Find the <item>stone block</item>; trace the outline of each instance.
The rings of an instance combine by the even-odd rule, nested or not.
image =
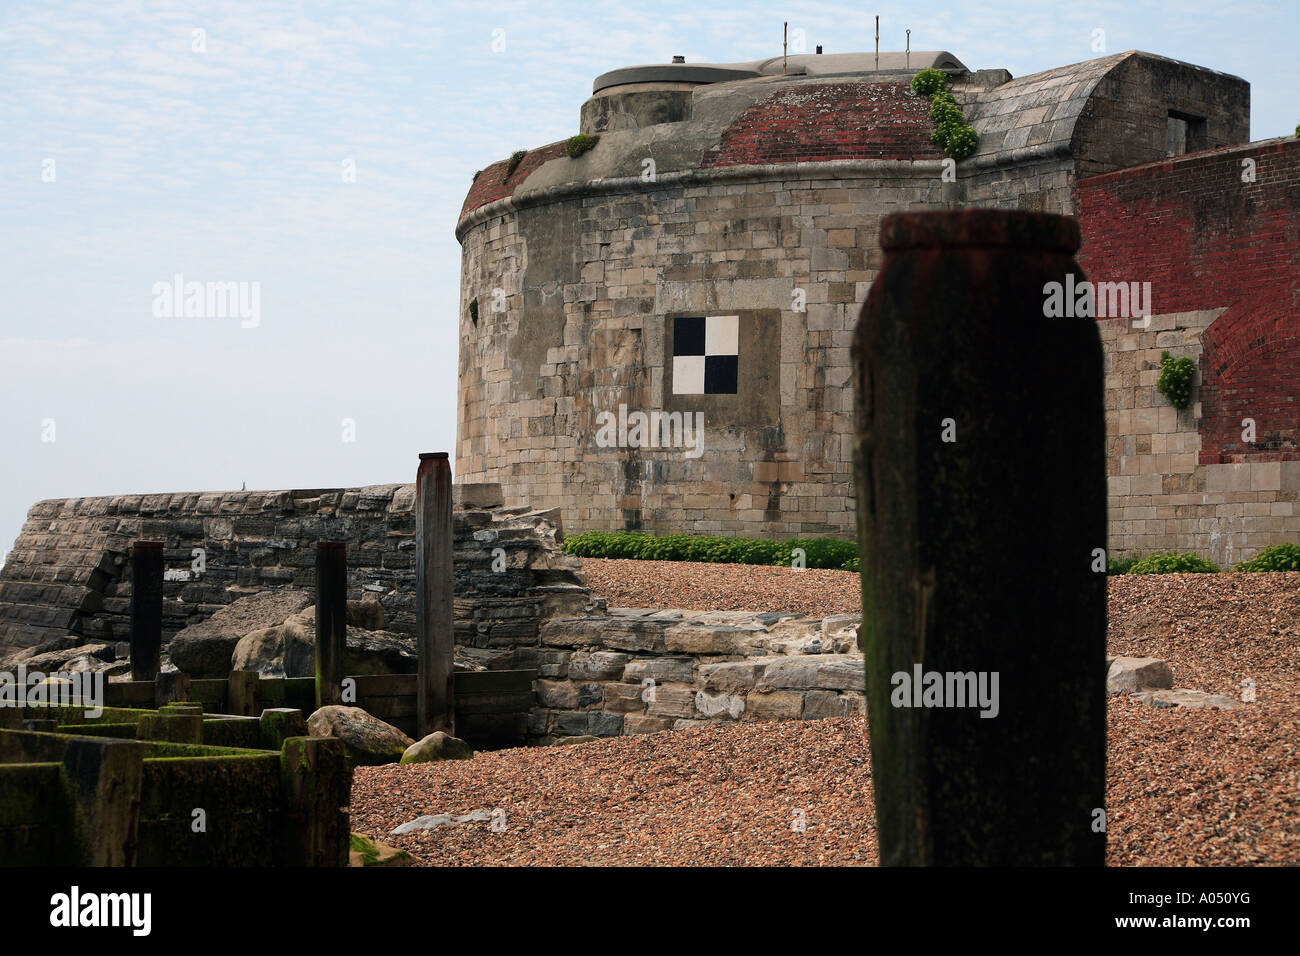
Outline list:
[[[761,691],[768,688],[777,689],[800,689],[862,690],[865,686],[865,666],[862,658],[848,655],[811,655],[775,661],[768,664],[756,686]]]
[[[624,682],[639,684],[648,677],[658,683],[671,682],[692,683],[695,679],[695,661],[691,658],[638,658],[630,661],[622,671],[621,677]],[[614,675],[614,679],[621,675]]]
[[[746,694],[754,687],[768,663],[781,660],[781,657],[760,657],[742,661],[700,665],[699,679],[705,691],[713,693],[734,694]]]
[[[582,681],[607,681],[618,680],[624,673],[624,668],[632,658],[630,654],[625,653],[601,651],[595,652],[580,652],[573,653],[568,662],[568,676],[571,680]]]
[[[768,693],[751,693],[746,698],[745,718],[754,720],[797,719],[802,715],[803,701],[803,694],[795,692],[776,691]]]
[[[650,715],[657,716],[689,718],[695,716],[695,692],[693,688],[680,685],[667,684],[655,686],[648,702],[647,711]]]
[[[671,729],[674,722],[671,718],[653,716],[635,715],[629,714],[624,717],[623,726],[623,735],[629,735],[653,733]]]
[[[738,719],[745,709],[745,699],[739,696],[726,694],[712,695],[702,691],[697,691],[695,698],[695,710],[705,718],[717,718],[728,717],[733,720]]]
[[[534,685],[536,699],[541,706],[551,708],[574,708],[578,706],[579,691],[577,685],[568,681],[558,681],[538,679]]]

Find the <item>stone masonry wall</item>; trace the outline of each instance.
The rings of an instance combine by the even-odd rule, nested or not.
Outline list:
[[[205,619],[222,606],[253,591],[282,587],[314,588],[316,541],[347,540],[350,599],[374,592],[384,607],[388,630],[412,634],[415,625],[414,484],[393,484],[347,489],[129,495],[41,501],[34,505],[0,575],[0,653],[72,635],[91,641],[124,641],[129,637],[130,551],[133,540],[163,540],[166,572],[163,618],[165,641],[182,628]],[[558,513],[502,508],[499,487],[455,485],[453,513],[457,644],[480,649],[502,639],[535,641],[544,618],[597,606],[575,573],[579,563],[557,551],[561,522]],[[194,571],[193,549],[204,549],[203,573]]]
[[[846,614],[815,621],[792,614],[616,609],[605,615],[554,619],[543,625],[537,647],[515,649],[517,666],[536,667],[535,706],[528,717],[528,742],[546,744],[567,736],[614,736],[678,729],[712,721],[753,721],[777,719],[813,719],[864,713],[865,669],[856,641],[860,617]]]
[[[752,536],[852,535],[850,340],[858,309],[880,266],[879,221],[889,211],[942,205],[947,198],[937,162],[882,162],[845,170],[840,178],[773,177],[771,167],[712,182],[570,198],[480,221],[464,234],[457,469],[468,481],[501,482],[508,502],[560,509],[577,530],[635,528],[659,532],[727,533]],[[674,396],[671,391],[671,315],[741,313],[740,381],[737,395]],[[596,442],[598,413],[617,413],[621,404],[629,410],[702,410],[706,438],[701,458],[688,458],[681,448],[602,448]],[[792,311],[794,289],[806,294],[806,313]]]

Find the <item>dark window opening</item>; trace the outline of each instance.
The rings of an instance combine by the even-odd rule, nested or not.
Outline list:
[[[1181,155],[1206,149],[1209,145],[1206,118],[1171,110],[1168,114],[1166,151],[1168,155]]]

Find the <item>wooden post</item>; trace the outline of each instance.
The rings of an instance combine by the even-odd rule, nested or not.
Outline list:
[[[130,602],[130,630],[132,679],[138,681],[154,681],[159,673],[162,626],[163,564],[163,546],[161,542],[137,541],[132,544],[132,588]]]
[[[347,571],[346,541],[321,541],[317,543],[315,620],[316,632],[316,708],[342,703],[342,686],[344,661],[346,649]]]
[[[440,730],[454,735],[453,665],[454,659],[452,507],[451,472],[447,453],[421,453],[416,486],[417,633],[418,651],[417,729],[420,738]]]
[[[1074,288],[1084,280],[1072,257],[1079,244],[1078,224],[1063,216],[987,210],[894,214],[881,223],[885,260],[863,308],[854,343],[856,422],[855,464],[872,771],[881,862],[885,865],[1100,865],[1104,863],[1106,574],[1106,500],[1102,354],[1096,321],[1088,316],[1054,317],[1046,304],[1050,284]]]

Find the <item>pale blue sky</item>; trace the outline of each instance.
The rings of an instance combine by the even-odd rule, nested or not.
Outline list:
[[[1297,2],[1256,2],[950,3],[700,2],[309,3],[118,0],[41,3],[6,0],[0,8],[0,319],[0,556],[7,552],[31,504],[41,498],[132,492],[336,486],[412,480],[420,451],[454,450],[459,252],[453,225],[474,171],[514,151],[571,136],[595,75],[613,68],[686,56],[688,61],[747,60],[780,53],[782,20],[830,53],[871,50],[874,13],[881,14],[882,50],[901,49],[909,27],[913,49],[949,49],[971,68],[1005,67],[1017,76],[1094,57],[1093,30],[1103,29],[1107,52],[1140,49],[1242,76],[1252,83],[1252,139],[1290,134],[1297,123]],[[155,318],[152,286],[179,273],[192,280],[260,282],[261,325],[244,329],[237,318]],[[356,442],[341,441],[343,418],[355,420]],[[356,182],[343,182],[341,163],[355,162]],[[205,30],[205,51],[194,51],[195,29]],[[505,51],[493,52],[494,31],[504,31]],[[54,182],[41,178],[52,158]]]

